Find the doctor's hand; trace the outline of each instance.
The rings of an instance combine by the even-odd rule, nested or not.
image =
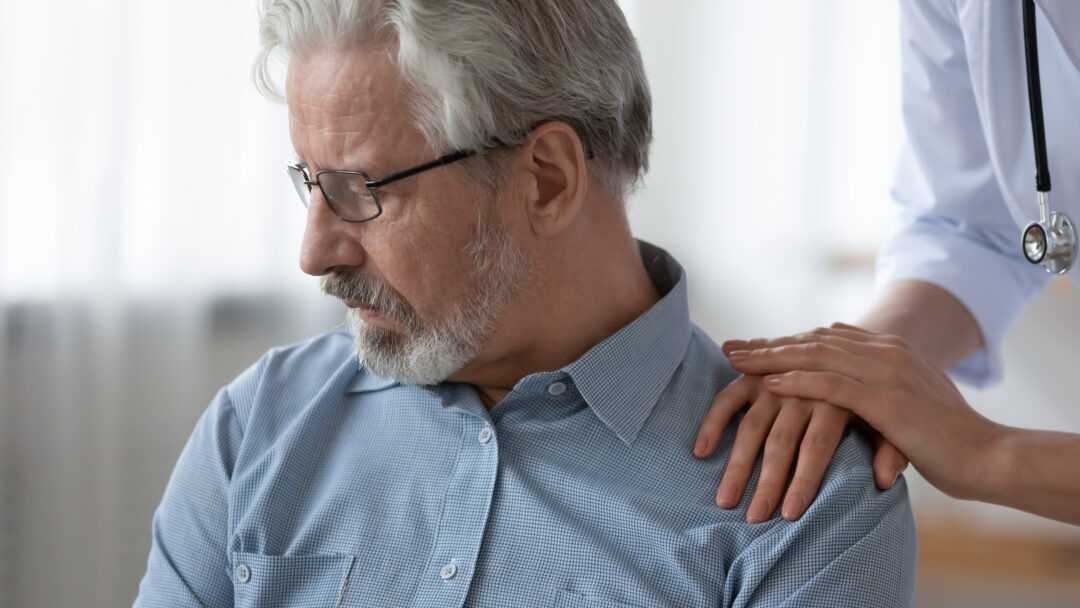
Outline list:
[[[914,354],[903,340],[894,336],[875,334],[852,326],[836,324],[832,328],[789,338],[737,344],[731,355],[732,366],[747,373],[765,374],[764,383],[769,391],[788,397],[823,399],[854,412],[900,449],[927,480],[946,493],[959,498],[971,497],[985,478],[995,472],[986,470],[992,460],[987,455],[988,450],[999,443],[1003,427],[983,417],[970,407],[950,379],[936,367]]]
[[[783,496],[782,517],[792,521],[801,517],[815,497],[826,470],[851,418],[851,413],[819,399],[803,399],[796,395],[782,396],[765,389],[761,376],[744,375],[731,383],[717,395],[700,428],[694,452],[701,459],[712,454],[730,418],[747,404],[752,404],[739,425],[727,467],[717,493],[716,502],[721,507],[730,509],[738,505],[753,470],[756,459],[764,444],[762,467],[756,491],[747,512],[748,523],[760,523],[768,520]],[[907,464],[906,458],[878,435],[876,439],[875,477],[881,489],[888,489]],[[784,489],[797,453],[797,461],[791,483],[785,496]]]
[[[733,359],[733,366],[746,374],[735,380],[717,395],[700,428],[694,454],[702,459],[712,454],[730,418],[747,404],[752,404],[739,425],[727,468],[717,493],[717,504],[724,508],[733,508],[739,503],[764,442],[762,468],[757,488],[747,513],[748,523],[758,523],[768,520],[779,503],[793,463],[795,467],[790,486],[784,498],[781,514],[787,520],[797,520],[815,498],[826,469],[852,417],[851,413],[828,403],[828,397],[806,399],[797,394],[783,395],[765,389],[762,377],[747,369],[740,369]],[[874,462],[876,484],[883,489],[891,487],[896,477],[907,465],[907,459],[891,444],[875,435],[877,450]],[[742,341],[730,341],[723,346],[726,354],[753,347]],[[752,343],[761,346],[774,341],[758,340]]]

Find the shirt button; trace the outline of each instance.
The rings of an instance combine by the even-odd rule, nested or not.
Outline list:
[[[251,573],[249,568],[245,565],[238,565],[235,570],[235,574],[237,579],[240,583],[245,583],[249,581]]]
[[[440,575],[443,580],[447,580],[451,579],[455,576],[457,572],[457,566],[453,561],[443,566],[440,572]]]
[[[555,382],[549,385],[548,392],[552,395],[559,395],[565,392],[566,388],[565,384],[561,382]]]
[[[481,444],[487,444],[491,440],[492,436],[492,432],[490,426],[485,426],[479,434],[478,439]]]

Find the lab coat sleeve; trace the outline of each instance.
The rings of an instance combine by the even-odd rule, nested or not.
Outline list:
[[[964,39],[953,2],[934,0],[901,0],[901,27],[902,101],[906,139],[891,194],[902,207],[900,228],[884,245],[878,256],[876,279],[877,287],[903,280],[921,280],[940,286],[958,298],[972,313],[982,331],[985,347],[949,371],[957,379],[980,387],[1001,378],[1000,346],[1006,331],[1028,302],[1048,284],[1050,277],[1041,268],[1027,263],[1020,251],[1020,228],[1008,209],[993,168],[970,75]]]
[[[242,437],[241,427],[227,390],[222,390],[199,420],[177,463],[152,522],[152,544],[146,572],[140,586],[135,608],[168,607],[224,607],[233,605],[233,590],[228,549],[228,487],[235,455],[239,449]]]

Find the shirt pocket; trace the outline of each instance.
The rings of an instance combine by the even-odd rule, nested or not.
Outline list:
[[[638,604],[632,604],[616,600],[604,598],[575,591],[567,590],[562,590],[557,593],[554,605],[554,608],[638,608]]]
[[[356,558],[350,555],[310,555],[276,556],[237,552],[232,554],[232,578],[236,608],[285,606],[301,608],[323,608],[339,606],[347,589],[349,577]]]

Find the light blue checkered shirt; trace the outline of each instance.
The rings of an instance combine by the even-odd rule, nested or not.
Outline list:
[[[870,470],[871,450],[864,438],[849,432],[833,459],[819,496],[801,520],[749,525],[743,520],[754,482],[737,510],[717,508],[713,495],[734,437],[737,420],[728,427],[716,455],[701,461],[691,454],[698,425],[716,392],[734,377],[717,346],[689,321],[686,281],[680,266],[663,251],[642,243],[643,261],[664,298],[645,313],[562,370],[529,374],[489,413],[471,385],[448,383],[433,387],[401,386],[358,369],[349,334],[338,332],[272,351],[220,392],[198,423],[177,464],[153,521],[153,545],[135,606],[387,606],[859,606],[878,607],[911,605],[917,541],[903,479],[887,493],[876,490]]]

